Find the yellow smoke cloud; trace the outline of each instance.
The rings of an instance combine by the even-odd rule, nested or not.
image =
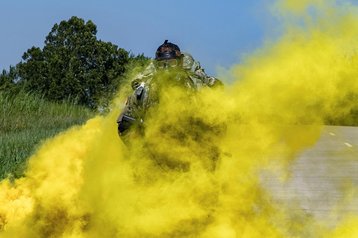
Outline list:
[[[326,1],[322,0],[280,0],[276,2],[280,10],[288,11],[293,12],[299,15],[306,14],[309,7],[313,7],[318,6],[320,7],[325,6],[331,6],[332,2],[333,4],[335,2],[331,0]],[[331,4],[326,4],[329,2]]]
[[[120,108],[115,108],[106,116],[93,118],[81,127],[75,127],[48,141],[31,157],[25,177],[12,182],[5,180],[0,183],[0,237],[308,237],[357,237],[357,216],[346,217],[338,227],[326,227],[323,221],[309,219],[302,213],[275,203],[267,190],[260,184],[260,171],[273,162],[285,166],[295,159],[298,153],[316,142],[326,120],[338,121],[349,116],[355,105],[348,100],[358,91],[358,58],[357,54],[358,38],[358,17],[354,9],[342,9],[337,5],[327,5],[320,1],[288,1],[281,7],[303,11],[307,5],[314,3],[317,8],[329,9],[334,18],[318,19],[314,26],[304,29],[292,26],[280,40],[256,52],[243,63],[232,68],[231,73],[236,82],[222,90],[205,89],[194,95],[175,87],[169,87],[160,93],[160,104],[152,108],[146,121],[144,134],[134,133],[128,135],[126,145],[118,138],[115,120]]]

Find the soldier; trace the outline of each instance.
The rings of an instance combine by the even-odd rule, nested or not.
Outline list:
[[[195,61],[191,55],[187,53],[181,53],[180,49],[177,45],[166,41],[160,46],[158,48],[155,55],[155,60],[150,63],[143,72],[136,76],[131,85],[134,91],[128,98],[124,109],[117,120],[118,126],[118,131],[119,135],[123,135],[133,124],[139,124],[143,123],[145,113],[148,108],[157,101],[153,92],[156,88],[160,87],[158,82],[155,80],[157,74],[169,73],[170,80],[166,80],[164,84],[174,83],[182,85],[193,91],[198,90],[203,87],[215,87],[223,85],[221,81],[212,76],[208,76],[201,67],[199,62]]]

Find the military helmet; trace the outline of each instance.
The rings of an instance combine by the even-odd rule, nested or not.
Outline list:
[[[180,49],[177,45],[170,42],[167,41],[169,40],[165,40],[163,44],[159,46],[156,52],[155,56],[155,60],[159,61],[164,60],[176,59],[180,59],[182,55]]]

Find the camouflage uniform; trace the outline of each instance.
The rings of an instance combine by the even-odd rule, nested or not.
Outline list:
[[[147,109],[157,102],[153,88],[155,87],[155,77],[158,70],[153,60],[144,70],[143,72],[137,75],[131,84],[134,91],[128,98],[124,109],[117,119],[118,127],[118,131],[120,135],[125,131],[133,124],[139,125],[143,123],[144,117]],[[189,89],[195,91],[205,87],[214,87],[222,85],[221,81],[213,77],[206,74],[198,61],[195,61],[191,55],[183,52],[181,70],[178,74],[178,80],[184,79],[182,83]]]

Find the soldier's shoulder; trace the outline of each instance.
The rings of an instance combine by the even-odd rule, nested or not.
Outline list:
[[[151,60],[148,65],[144,68],[143,73],[143,75],[149,75],[155,73],[156,69],[155,65],[153,60]]]
[[[137,78],[141,78],[153,75],[156,71],[156,69],[155,65],[153,61],[150,61],[146,67],[135,77]]]
[[[142,71],[135,75],[132,81],[131,80],[131,85],[133,89],[136,89],[140,84],[144,82],[145,83],[151,80],[156,71],[156,69],[153,61],[150,61],[150,62]]]
[[[193,71],[193,72],[201,68],[200,63],[199,61],[195,60],[193,56],[190,54],[186,52],[183,52],[182,54],[183,64],[183,68],[186,70]]]

